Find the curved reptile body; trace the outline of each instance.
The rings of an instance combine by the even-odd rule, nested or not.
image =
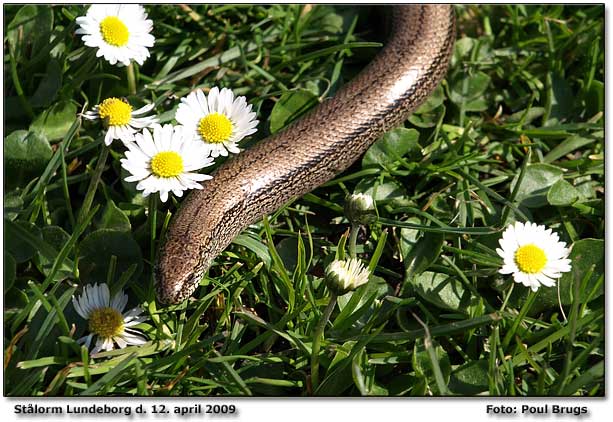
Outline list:
[[[424,102],[446,73],[455,37],[455,21],[452,7],[447,5],[394,6],[390,36],[384,48],[366,68],[332,98],[323,102],[307,115],[284,130],[262,141],[224,163],[213,175],[213,179],[203,183],[204,189],[193,191],[185,200],[171,222],[164,242],[159,251],[155,272],[157,297],[162,303],[179,303],[191,295],[214,259],[245,227],[277,209],[290,200],[311,191],[347,168],[363,154],[374,141],[384,133],[402,123],[412,111]]]

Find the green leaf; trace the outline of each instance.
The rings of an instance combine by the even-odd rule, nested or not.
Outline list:
[[[526,167],[525,175],[521,184],[518,189],[516,197],[516,202],[521,205],[531,208],[538,208],[548,204],[547,199],[547,194],[551,186],[562,179],[563,170],[550,164],[538,164],[531,164]],[[518,174],[512,182],[510,187],[511,193],[514,189],[518,179]]]
[[[13,257],[17,263],[22,263],[27,261],[33,257],[36,254],[37,250],[35,246],[38,241],[42,241],[42,236],[41,231],[37,226],[32,223],[24,221],[16,221],[9,224],[9,222],[5,220],[5,248]]]
[[[587,145],[596,141],[596,139],[592,138],[587,138],[575,135],[565,139],[553,148],[542,160],[546,163],[550,163],[570,153]]]
[[[114,230],[130,232],[131,230],[131,224],[129,218],[123,210],[116,206],[112,200],[109,200],[106,205],[100,218],[95,225],[97,229],[114,229]]]
[[[355,193],[363,193],[372,196],[375,201],[380,202],[386,201],[388,202],[393,201],[397,205],[404,205],[407,201],[406,196],[406,192],[403,186],[392,180],[387,180],[381,183],[380,183],[378,179],[364,178],[355,186]]]
[[[463,284],[455,278],[442,273],[424,272],[411,280],[416,292],[425,300],[440,308],[463,313],[466,313],[471,300],[471,295],[469,291],[464,289]]]
[[[558,73],[554,73],[552,76],[552,104],[550,117],[556,118],[559,121],[570,116],[572,112],[575,100],[575,96],[568,82]]]
[[[451,367],[449,357],[446,351],[434,340],[430,346],[434,348],[433,354],[436,359],[434,362],[432,356],[424,346],[424,341],[416,341],[413,350],[413,367],[416,375],[422,378],[433,394],[437,395],[441,394],[436,381],[436,377],[434,369],[434,365],[438,366],[443,377],[443,382],[448,383],[451,371]]]
[[[78,266],[81,280],[85,283],[99,283],[106,280],[112,255],[116,257],[116,262],[115,277],[118,279],[123,272],[127,271],[131,265],[136,264],[137,267],[133,275],[134,279],[138,278],[143,268],[143,264],[141,251],[138,245],[130,233],[122,232],[117,230],[105,229],[99,229],[88,235],[79,245],[79,261]]]
[[[603,82],[597,80],[593,80],[587,93],[586,97],[586,101],[587,117],[591,117],[595,115],[599,112],[604,111],[605,97],[605,91]]]
[[[594,265],[594,271],[587,283],[585,288],[581,291],[581,302],[587,300],[590,293],[596,286],[599,279],[604,274],[605,246],[604,240],[600,239],[582,239],[574,242],[569,258],[571,261],[572,271],[562,275],[558,282],[560,291],[560,300],[563,305],[569,305],[572,303],[574,279],[580,283]],[[554,309],[559,307],[557,288],[541,288],[539,292],[537,310],[544,309]],[[602,283],[591,298],[592,300],[600,296],[604,293],[604,287]]]
[[[572,204],[578,200],[580,195],[576,188],[568,182],[562,179],[560,179],[552,185],[547,194],[547,200],[551,205],[558,206],[567,206]]]
[[[427,232],[421,237],[404,257],[405,275],[405,282],[422,273],[439,257],[444,240],[444,233]]]
[[[414,151],[417,155],[421,148],[418,143],[419,133],[416,129],[396,128],[386,133],[370,147],[363,157],[362,164],[363,168],[374,166],[378,166],[385,167],[396,162],[411,151]]]
[[[18,214],[22,209],[24,204],[21,195],[15,191],[11,191],[4,195],[4,218],[12,221],[16,218]]]
[[[245,232],[235,238],[232,243],[240,245],[245,247],[253,252],[263,261],[267,268],[270,268],[272,261],[272,259],[268,250],[268,247],[261,242],[261,240],[255,238],[251,235]],[[281,258],[283,259],[283,255]]]
[[[4,141],[4,157],[6,168],[6,175],[8,184],[13,185],[20,185],[29,182],[32,178],[40,175],[51,158],[53,153],[48,141],[44,134],[36,132],[30,132],[23,130],[19,130],[13,132],[6,137]]]
[[[62,88],[62,70],[58,60],[52,59],[47,63],[47,67],[45,73],[36,90],[29,101],[32,106],[37,107],[47,107],[52,104],[61,88]]]
[[[35,54],[49,42],[49,38],[53,25],[53,12],[52,8],[46,5],[25,5],[19,9],[12,21],[8,24],[6,35],[8,41],[17,58],[23,60],[27,60],[26,53]]]
[[[487,104],[483,97],[484,92],[487,90],[491,79],[488,75],[481,71],[476,72],[468,75],[463,72],[459,72],[450,80],[450,100],[458,105],[462,105],[466,111],[482,111],[487,109]]]
[[[300,88],[299,90],[289,91],[283,94],[274,106],[271,112],[270,119],[270,132],[275,133],[282,129],[311,109],[318,103],[318,97],[309,91]]]
[[[12,255],[6,251],[4,251],[4,292],[8,291],[12,287],[15,280],[16,274],[16,262]]]
[[[444,103],[445,97],[443,86],[439,84],[430,95],[426,101],[420,106],[415,110],[413,114],[422,114],[430,112],[436,109]]]
[[[58,252],[50,256],[39,251],[34,258],[34,261],[38,269],[47,276],[52,269],[53,265],[58,253],[70,238],[70,235],[59,226],[44,226],[41,231],[43,240]],[[64,266],[57,271],[53,279],[56,281],[63,280],[72,276],[73,275],[71,269]]]
[[[481,359],[479,360],[471,361],[454,370],[451,375],[449,385],[450,389],[455,393],[467,396],[487,392],[489,389],[488,370],[489,371],[487,359]]]
[[[29,130],[36,130],[43,133],[49,140],[55,140],[62,139],[69,130],[76,119],[77,108],[75,104],[69,101],[62,101],[43,111],[32,123]]]

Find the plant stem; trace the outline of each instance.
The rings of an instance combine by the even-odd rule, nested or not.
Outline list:
[[[349,246],[348,244],[350,258],[356,258],[356,252],[357,238],[359,231],[360,226],[357,224],[352,224],[351,229],[349,241]]]
[[[84,217],[88,214],[92,204],[97,188],[99,182],[107,160],[109,149],[107,146],[103,145],[101,149],[97,164],[93,174],[91,180],[78,216],[77,223],[78,224],[82,222]]]
[[[506,307],[508,301],[513,291],[513,290],[515,283],[513,282],[506,295],[503,303],[501,308],[499,312],[502,313]]]
[[[133,62],[129,62],[131,63],[127,66],[127,79],[129,92],[132,96],[136,94],[136,81],[134,67]]]
[[[151,194],[149,198],[149,213],[150,235],[150,260],[152,267],[152,272],[151,270],[152,278],[152,282],[154,277],[153,267],[155,262],[157,230],[157,194]]]
[[[312,392],[314,393],[318,387],[319,383],[319,354],[321,346],[321,342],[324,332],[325,327],[336,304],[337,300],[337,295],[333,292],[329,300],[328,304],[323,313],[314,332],[311,356],[311,378]]]

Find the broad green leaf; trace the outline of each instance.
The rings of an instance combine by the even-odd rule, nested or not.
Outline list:
[[[405,275],[405,282],[406,282],[425,271],[428,267],[438,259],[444,242],[444,235],[441,233],[427,232],[422,236],[404,257]]]
[[[263,261],[267,268],[270,268],[272,261],[272,259],[268,250],[268,247],[259,240],[246,233],[243,233],[235,238],[235,239],[231,242],[245,247],[253,252]],[[282,260],[285,262],[284,258],[285,257],[281,256]],[[281,254],[279,250],[280,256]]]
[[[436,109],[444,103],[445,97],[443,86],[439,84],[430,95],[424,103],[415,110],[413,114],[422,114],[430,112]]]
[[[542,160],[546,163],[550,163],[570,153],[587,145],[596,141],[596,138],[589,138],[583,137],[576,135],[567,138],[554,147]]]
[[[464,72],[459,72],[454,76],[450,82],[450,100],[458,105],[463,105],[466,111],[481,111],[487,109],[487,105],[485,101],[482,97],[489,85],[491,78],[482,71],[478,71],[469,75]]]
[[[37,226],[32,223],[24,221],[16,221],[9,224],[9,222],[5,220],[5,248],[13,257],[17,263],[22,263],[27,261],[33,257],[37,252],[36,246],[35,246],[38,241],[42,241],[42,236],[41,231]],[[21,230],[13,230],[12,224],[19,226]]]
[[[469,291],[465,289],[461,282],[455,278],[442,273],[424,272],[410,280],[413,285],[416,292],[425,300],[440,308],[465,313],[471,303],[471,295]]]
[[[55,140],[62,139],[66,134],[76,119],[77,109],[76,105],[69,101],[63,101],[56,104],[42,112],[32,123],[29,130],[36,130],[42,133],[50,140]]]
[[[138,265],[132,277],[136,280],[141,273],[143,267],[142,254],[139,246],[130,233],[108,229],[99,229],[88,235],[79,245],[79,261],[78,266],[81,280],[85,283],[96,283],[104,282],[107,278],[111,257],[115,256],[117,260],[116,263],[115,276],[117,280],[132,264]]]
[[[16,274],[16,262],[12,255],[6,251],[4,251],[4,292],[8,291],[12,287],[15,280]]]
[[[558,206],[566,206],[571,205],[578,200],[580,195],[576,188],[566,181],[562,179],[560,179],[552,185],[547,194],[547,200],[551,205]]]
[[[120,231],[131,232],[131,224],[129,218],[123,210],[116,206],[112,200],[109,200],[106,205],[100,218],[96,223],[96,227],[100,229],[111,229]]]
[[[26,53],[34,55],[49,42],[49,38],[53,25],[53,9],[47,5],[35,5],[29,4],[21,7],[13,19],[8,25],[6,34],[10,47],[14,51],[17,58],[21,60],[27,60]]]
[[[270,115],[270,132],[275,133],[282,129],[311,109],[318,103],[318,97],[309,91],[301,89],[297,90],[284,93],[274,106]]]
[[[398,183],[392,180],[387,180],[381,183],[380,184],[378,179],[364,178],[358,184],[355,188],[355,193],[363,193],[372,196],[375,201],[379,202],[388,201],[386,202],[394,201],[394,204],[401,206],[406,204],[407,201],[406,194],[404,187]]]
[[[575,96],[569,84],[562,76],[562,75],[556,72],[552,77],[552,83],[551,87],[552,91],[552,104],[550,117],[557,119],[559,121],[565,119],[571,115],[575,101]]]
[[[547,194],[551,186],[562,179],[563,170],[553,165],[539,163],[526,166],[525,174],[521,184],[518,189],[516,197],[516,202],[523,206],[531,208],[538,208],[547,205]],[[518,178],[518,174],[511,183],[510,191],[514,191]]]
[[[562,275],[558,282],[560,290],[560,300],[563,305],[571,305],[574,290],[573,285],[575,280],[580,283],[590,270],[593,264],[595,266],[594,271],[584,290],[580,292],[582,302],[587,300],[589,294],[595,287],[598,280],[604,273],[605,252],[603,239],[581,239],[574,243],[569,257],[572,267],[572,271]],[[541,287],[538,298],[537,309],[555,309],[559,306],[557,288],[549,288]],[[602,295],[604,291],[604,285],[602,284],[597,289],[594,296],[592,296],[592,300]]]
[[[46,226],[41,229],[43,240],[59,253],[59,252],[69,239],[70,235],[59,226]],[[34,258],[34,261],[37,267],[43,274],[48,275],[52,268],[57,255],[57,253],[52,256],[38,252]],[[72,272],[69,268],[61,267],[56,273],[54,277],[54,281],[63,280],[72,276]]]
[[[418,143],[419,135],[418,131],[414,129],[396,128],[386,133],[369,148],[362,161],[362,167],[379,166],[385,167],[396,162],[405,155],[412,151],[417,155],[421,148]]]
[[[55,99],[62,86],[62,71],[61,66],[57,60],[51,59],[47,65],[46,71],[36,90],[29,101],[32,106],[37,107],[49,107]]]
[[[413,368],[417,376],[424,380],[429,390],[435,395],[441,394],[436,381],[434,366],[438,366],[442,375],[445,386],[449,381],[451,367],[449,357],[446,351],[434,340],[430,346],[434,349],[435,362],[433,361],[430,354],[424,346],[424,340],[420,340],[415,342],[413,349]]]
[[[12,221],[16,218],[18,214],[22,209],[24,204],[20,194],[14,191],[10,191],[4,195],[4,218]]]
[[[605,97],[605,92],[604,83],[597,80],[593,80],[588,92],[586,96],[586,100],[587,116],[588,118],[593,116],[600,112],[604,111]]]
[[[489,385],[488,373],[489,371],[487,359],[481,359],[477,360],[471,361],[454,370],[451,374],[449,385],[451,391],[464,396],[474,395],[488,391]]]
[[[11,185],[20,185],[27,182],[33,178],[40,175],[51,158],[53,153],[48,141],[44,134],[37,132],[30,132],[23,130],[18,130],[8,135],[4,140],[4,155],[7,183]]]

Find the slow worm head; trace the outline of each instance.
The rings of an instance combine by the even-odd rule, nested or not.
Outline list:
[[[309,114],[284,130],[227,161],[213,175],[213,179],[203,183],[203,189],[194,191],[187,197],[171,222],[165,240],[159,251],[155,274],[158,299],[164,303],[179,303],[191,295],[216,256],[248,225],[275,210],[291,199],[307,193],[349,167],[384,132],[402,123],[414,109],[424,102],[446,73],[455,37],[455,21],[452,7],[448,5],[412,5],[394,7],[391,33],[386,45],[372,63],[332,98],[322,103]]]

